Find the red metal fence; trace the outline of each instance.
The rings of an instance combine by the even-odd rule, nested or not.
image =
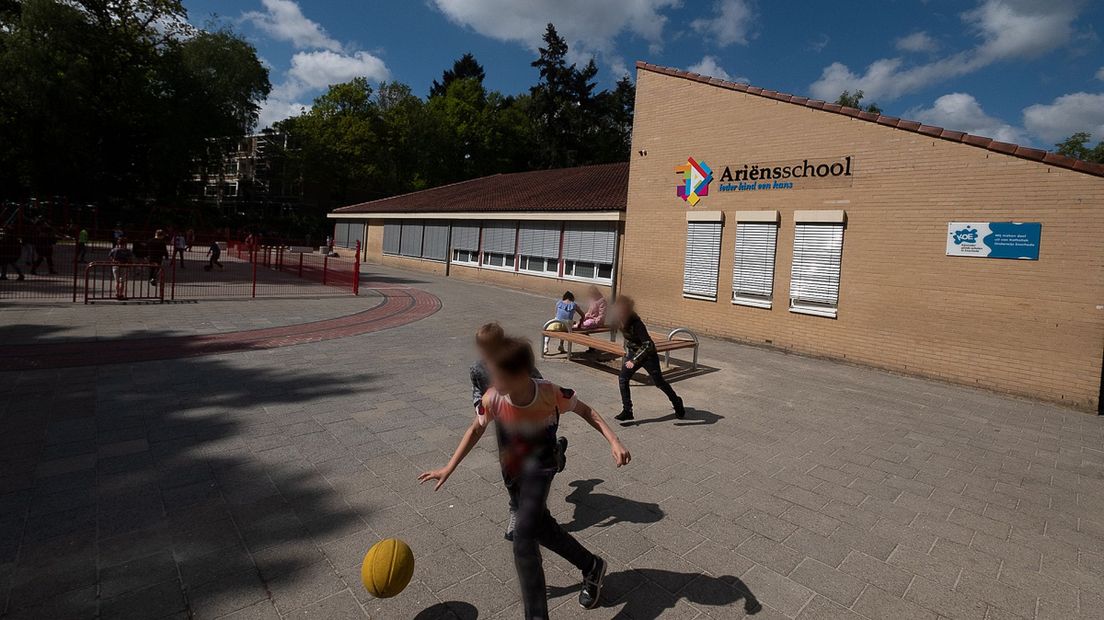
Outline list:
[[[220,244],[217,259],[213,261],[209,245],[176,249],[166,240],[168,258],[158,266],[149,264],[147,252],[140,252],[126,268],[129,286],[150,280],[136,277],[135,264],[149,271],[152,266],[165,300],[184,300],[274,297],[314,297],[359,294],[360,246],[349,250],[337,249],[336,255],[294,251],[288,246],[247,246],[243,244]],[[63,241],[49,249],[52,268],[45,257],[21,257],[6,265],[7,280],[0,280],[0,300],[21,299],[72,301],[83,300],[87,287],[90,301],[115,299],[109,259],[110,243],[94,242],[80,250],[73,241]],[[129,290],[128,299],[152,299],[147,291]],[[29,271],[36,261],[40,263],[37,272]],[[16,269],[25,276],[19,280]]]

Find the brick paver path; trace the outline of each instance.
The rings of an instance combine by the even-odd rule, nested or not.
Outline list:
[[[423,289],[442,299],[442,310],[417,322],[368,334],[293,346],[169,360],[0,373],[0,608],[11,618],[520,618],[510,546],[501,539],[506,507],[492,441],[485,439],[439,494],[415,485],[417,472],[444,463],[471,415],[466,372],[473,328],[491,317],[532,336],[552,311],[552,299],[377,268],[370,277]],[[600,438],[576,418],[561,425],[571,442],[567,470],[556,479],[550,504],[557,517],[612,564],[602,609],[584,612],[574,603],[578,576],[554,556],[545,558],[554,618],[740,618],[749,589],[764,607],[755,618],[1099,618],[1104,594],[1104,420],[1061,408],[867,369],[705,339],[701,361],[715,371],[675,383],[691,408],[687,421],[675,421],[657,389],[635,387],[639,424],[619,431],[635,457],[630,467],[615,469]],[[268,316],[340,317],[371,307],[363,298],[199,304],[148,309],[136,306],[49,307],[30,317],[26,308],[0,306],[0,337],[18,325],[21,342],[95,336],[110,348],[118,337],[155,335],[173,317],[206,333],[261,326]],[[372,600],[359,584],[358,565],[367,547],[385,535],[404,538],[418,556],[415,579],[399,597]],[[550,359],[540,365],[546,376],[571,387],[609,416],[617,411],[616,377],[595,368]]]

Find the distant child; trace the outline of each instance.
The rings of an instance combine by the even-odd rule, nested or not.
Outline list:
[[[626,296],[619,296],[614,303],[614,310],[624,343],[625,353],[625,361],[619,375],[619,386],[623,409],[614,419],[624,422],[634,419],[633,406],[630,394],[630,380],[639,368],[643,367],[652,379],[654,385],[668,397],[674,409],[675,417],[681,419],[685,417],[685,411],[682,399],[678,396],[663,376],[656,347],[644,323],[636,313],[634,301]]]
[[[121,300],[126,300],[127,277],[127,273],[130,267],[128,265],[134,261],[134,254],[127,246],[127,241],[125,236],[121,236],[116,241],[117,245],[109,252],[109,258],[113,264],[112,269],[112,274],[114,279],[116,292],[116,299]]]
[[[491,386],[491,382],[488,364],[492,357],[506,340],[505,332],[498,323],[489,323],[480,327],[476,332],[475,343],[480,358],[471,365],[469,372],[472,386],[472,397],[476,415],[482,415],[482,399]],[[503,480],[509,493],[509,518],[504,538],[512,542],[516,525],[517,497],[513,483],[504,475]],[[563,471],[566,463],[566,452],[568,440],[562,437],[557,440],[557,472]],[[535,379],[543,379],[542,374],[534,367],[530,376]],[[502,445],[500,440],[500,450]]]
[[[581,317],[584,316],[582,311],[575,302],[575,297],[571,291],[566,291],[556,305],[556,312],[555,319],[560,322],[549,327],[549,331],[570,331],[571,327],[574,323],[576,314]],[[546,336],[543,340],[543,350],[547,355],[550,338]],[[561,353],[565,352],[564,341],[562,339],[557,350]]]
[[[88,230],[85,228],[81,228],[78,234],[77,247],[77,261],[83,263],[86,259],[87,247],[90,240],[90,236]]]
[[[207,254],[209,258],[209,263],[203,268],[207,271],[211,271],[216,265],[220,271],[224,268],[219,259],[221,255],[221,248],[217,241],[212,241]]]
[[[188,247],[186,236],[181,232],[176,232],[173,238],[173,254],[172,261],[178,261],[178,264],[181,269],[185,269],[185,252]]]
[[[513,543],[515,562],[527,619],[548,619],[546,586],[540,550],[542,546],[565,558],[581,572],[583,581],[578,603],[589,610],[597,606],[607,563],[584,547],[555,521],[547,506],[547,498],[556,470],[555,458],[556,436],[561,414],[572,410],[608,440],[616,467],[630,463],[631,455],[598,413],[577,398],[574,391],[531,376],[534,366],[534,355],[530,345],[522,340],[508,338],[494,350],[489,366],[493,387],[481,398],[482,410],[478,412],[446,467],[420,474],[420,482],[436,480],[435,490],[439,490],[479,440],[490,422],[494,420],[501,447],[499,454],[503,477],[513,482],[518,501],[517,522]]]
[[[607,303],[599,288],[595,286],[591,286],[588,290],[589,304],[583,317],[576,326],[576,329],[591,329],[604,327],[606,323]]]

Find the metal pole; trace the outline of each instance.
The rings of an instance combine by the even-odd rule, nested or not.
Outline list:
[[[328,261],[329,256],[327,254],[324,258],[324,263],[322,277],[322,284],[326,285],[327,281]]]
[[[303,253],[301,252],[299,253],[298,270],[298,277],[302,279],[303,263]]]
[[[358,239],[356,245],[352,288],[354,296],[359,296],[359,284],[361,243]]]
[[[170,291],[170,299],[174,301],[175,299],[176,270],[176,263],[175,259],[171,262],[172,268],[171,280]],[[162,271],[162,283],[163,281],[163,269]]]
[[[74,246],[73,261],[73,266],[72,264],[73,272],[72,295],[72,301],[74,304],[77,300],[78,272],[78,256],[79,252],[78,248],[79,242],[79,231],[77,245]]]
[[[257,270],[256,250],[252,248],[250,252],[252,265],[252,291],[251,295],[254,299],[256,296]]]

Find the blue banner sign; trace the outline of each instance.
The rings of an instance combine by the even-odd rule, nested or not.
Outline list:
[[[959,256],[1010,259],[1038,260],[1041,235],[1041,223],[985,222],[950,222],[948,226],[948,233],[946,255],[951,256]]]

